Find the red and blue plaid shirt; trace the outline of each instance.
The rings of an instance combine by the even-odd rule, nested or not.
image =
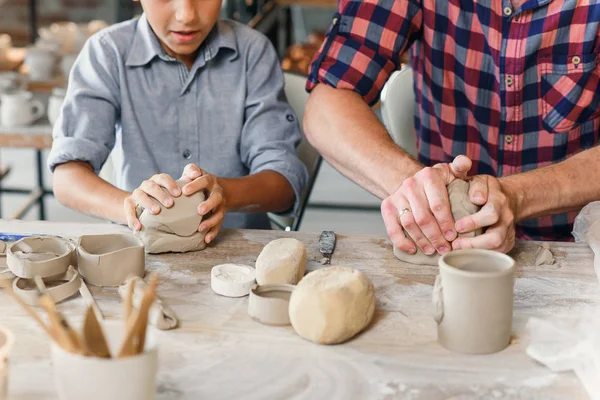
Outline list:
[[[409,47],[415,78],[416,111],[415,119],[420,161],[427,165],[451,161],[456,155],[465,154],[473,160],[472,173],[502,176],[523,172],[561,161],[578,152],[597,144],[600,125],[600,0],[528,0],[515,10],[509,0],[340,0],[339,8],[321,51],[316,55],[307,87],[311,90],[318,82],[356,91],[370,104],[375,103],[389,75],[400,66],[399,56]],[[522,222],[517,227],[517,238],[545,240],[570,240],[573,220],[577,212],[542,217]]]

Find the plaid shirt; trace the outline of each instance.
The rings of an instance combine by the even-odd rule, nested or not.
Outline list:
[[[600,0],[528,0],[515,10],[509,0],[340,0],[339,8],[322,48],[315,58],[307,88],[311,89],[319,82],[356,91],[370,104],[375,103],[389,75],[399,67],[399,56],[409,47],[414,72],[416,101],[415,122],[419,147],[419,160],[427,165],[451,161],[456,155],[465,154],[473,160],[472,173],[503,176],[527,171],[560,161],[597,143],[600,124]],[[571,240],[572,223],[577,212],[524,221],[517,225],[517,237],[523,239],[554,240]]]

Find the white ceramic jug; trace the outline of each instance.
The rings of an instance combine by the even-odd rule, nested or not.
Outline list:
[[[54,78],[57,56],[53,51],[45,48],[29,47],[25,59],[25,63],[28,68],[29,76],[32,81],[47,81]]]
[[[60,114],[66,93],[66,88],[54,88],[51,97],[49,98],[48,109],[47,113],[50,124],[53,126],[58,118]]]
[[[19,127],[31,125],[38,120],[44,115],[45,109],[42,102],[33,98],[33,93],[26,91],[19,90],[5,93],[0,96],[0,125],[7,127]]]

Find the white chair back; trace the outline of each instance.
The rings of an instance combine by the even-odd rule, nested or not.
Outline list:
[[[393,73],[388,80],[381,94],[381,107],[384,123],[395,143],[413,156],[417,157],[417,139],[414,127],[414,113],[415,101],[413,87],[413,72],[411,66],[406,66],[400,70]]]

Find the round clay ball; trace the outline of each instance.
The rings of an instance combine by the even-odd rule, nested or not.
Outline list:
[[[290,301],[289,310],[291,324],[298,335],[310,341],[321,344],[335,344],[343,342],[351,338],[367,327],[373,316],[375,308],[375,298],[374,287],[367,277],[360,271],[346,267],[328,267],[311,272],[302,279],[292,294]]]

